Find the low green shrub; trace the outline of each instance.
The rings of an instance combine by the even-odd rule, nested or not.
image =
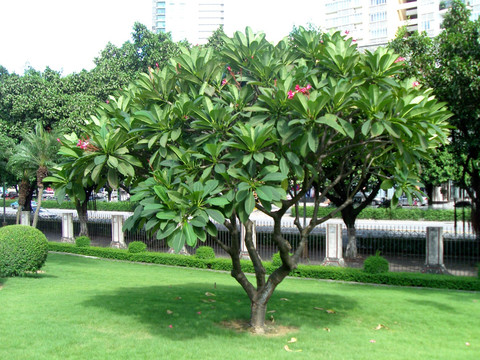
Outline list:
[[[277,251],[274,255],[273,253],[271,264],[272,263],[273,266],[278,267],[282,265],[282,262],[279,251],[278,253]],[[289,253],[290,257],[291,256],[293,255]]]
[[[480,291],[480,279],[475,277],[465,277],[446,275],[411,273],[395,273],[389,272],[373,274],[367,273],[360,269],[313,265],[299,265],[289,276],[296,277],[332,280],[402,286],[427,287],[471,291]],[[150,252],[146,252],[133,254],[121,249],[90,247],[81,248],[67,243],[49,242],[49,251],[79,254],[110,259],[176,266],[227,271],[233,270],[231,260],[227,258],[199,259],[195,256]],[[242,270],[247,273],[254,273],[252,261],[240,260]],[[270,262],[265,262],[264,266],[267,274],[271,274],[277,267]]]
[[[213,259],[215,258],[215,254],[214,249],[208,246],[201,246],[196,249],[195,256],[199,259]]]
[[[387,260],[381,256],[379,251],[377,251],[376,255],[367,257],[364,262],[364,266],[363,270],[367,273],[372,274],[384,273],[389,271],[389,264]]]
[[[144,243],[140,241],[132,241],[128,246],[128,252],[131,253],[141,253],[146,251],[147,245]]]
[[[48,242],[44,234],[39,230],[30,226],[20,225],[11,225],[0,228],[0,276],[10,277],[11,276],[20,276],[24,275],[28,272],[34,272],[39,270],[45,263],[48,253]]]
[[[90,246],[91,242],[91,239],[87,236],[80,236],[75,239],[75,243],[77,247],[86,247]]]

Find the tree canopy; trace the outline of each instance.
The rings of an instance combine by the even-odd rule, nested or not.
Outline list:
[[[450,114],[432,95],[431,90],[418,85],[414,79],[397,80],[404,68],[396,53],[382,48],[361,55],[354,43],[340,34],[322,34],[300,28],[290,40],[286,38],[275,46],[267,42],[264,34],[254,34],[248,27],[245,33],[238,32],[231,38],[222,35],[223,45],[217,53],[210,47],[180,48],[180,53],[162,67],[153,67],[99,109],[97,119],[85,129],[85,136],[75,145],[72,137],[69,146],[62,146],[61,152],[70,154],[71,161],[64,167],[85,175],[85,180],[99,186],[105,183],[99,173],[107,171],[107,183],[116,188],[124,178],[133,189],[132,201],[140,202],[134,214],[125,225],[125,229],[145,228],[160,240],[164,240],[178,252],[184,245],[193,245],[211,235],[230,256],[233,264],[232,275],[249,295],[252,308],[251,324],[256,331],[263,331],[267,303],[275,288],[295,267],[313,229],[334,214],[319,219],[315,210],[311,222],[304,227],[297,218],[296,224],[301,240],[295,248],[281,235],[281,219],[310,188],[314,188],[316,210],[322,197],[343,180],[358,183],[372,175],[378,176],[385,188],[397,184],[396,196],[417,191],[412,171],[435,147],[448,142],[447,120]],[[267,280],[261,259],[253,243],[251,214],[256,207],[274,220],[274,241],[279,250],[282,264]],[[256,273],[256,285],[243,274],[240,261],[240,224],[246,228],[245,242]],[[218,224],[226,226],[230,233],[230,240],[224,241],[216,237]],[[356,191],[352,191],[334,213],[349,205]],[[111,146],[106,146],[107,132],[111,138]]]

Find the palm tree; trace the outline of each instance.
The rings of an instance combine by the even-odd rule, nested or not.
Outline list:
[[[37,186],[37,207],[34,216],[32,226],[36,227],[44,189],[43,180],[48,174],[48,169],[55,164],[55,160],[59,146],[55,132],[45,130],[42,123],[38,122],[35,127],[35,131],[29,132],[25,134],[20,144],[15,147],[13,155],[9,158],[9,164],[12,168],[21,169],[23,173],[22,180],[30,174],[36,174]]]

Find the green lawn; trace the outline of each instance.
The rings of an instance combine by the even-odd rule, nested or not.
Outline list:
[[[347,284],[312,280],[288,279],[281,284],[271,299],[269,308],[276,324],[298,328],[297,332],[287,333],[277,337],[256,336],[224,328],[219,322],[249,318],[249,302],[239,285],[227,273],[108,261],[56,254],[50,254],[43,274],[35,277],[0,279],[0,359],[288,359],[480,359],[480,293]],[[284,345],[301,352],[286,352]],[[298,338],[296,343],[286,343],[293,337]],[[205,296],[206,291],[217,296]],[[384,326],[379,330],[374,330],[379,324]]]

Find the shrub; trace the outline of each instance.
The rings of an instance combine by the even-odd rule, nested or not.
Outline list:
[[[278,253],[277,251],[272,257],[272,264],[274,267],[278,267],[282,265],[282,262],[279,251]],[[290,254],[289,252],[289,256],[292,256],[291,252]]]
[[[75,243],[77,247],[86,247],[90,246],[91,242],[90,238],[87,236],[80,236],[75,239]]]
[[[0,228],[0,276],[19,276],[23,275],[27,272],[34,272],[40,269],[45,263],[48,253],[48,242],[44,234],[38,229],[23,225],[11,225]]]
[[[197,248],[195,254],[197,259],[213,259],[215,258],[215,254],[214,249],[208,246],[201,246]]]
[[[378,251],[377,251],[376,255],[368,257],[364,262],[364,271],[367,273],[371,274],[375,274],[384,273],[389,271],[389,265],[388,261],[384,258],[380,256],[380,252]]]
[[[146,251],[147,246],[145,243],[138,241],[132,241],[128,246],[128,252],[133,253],[141,253]]]

